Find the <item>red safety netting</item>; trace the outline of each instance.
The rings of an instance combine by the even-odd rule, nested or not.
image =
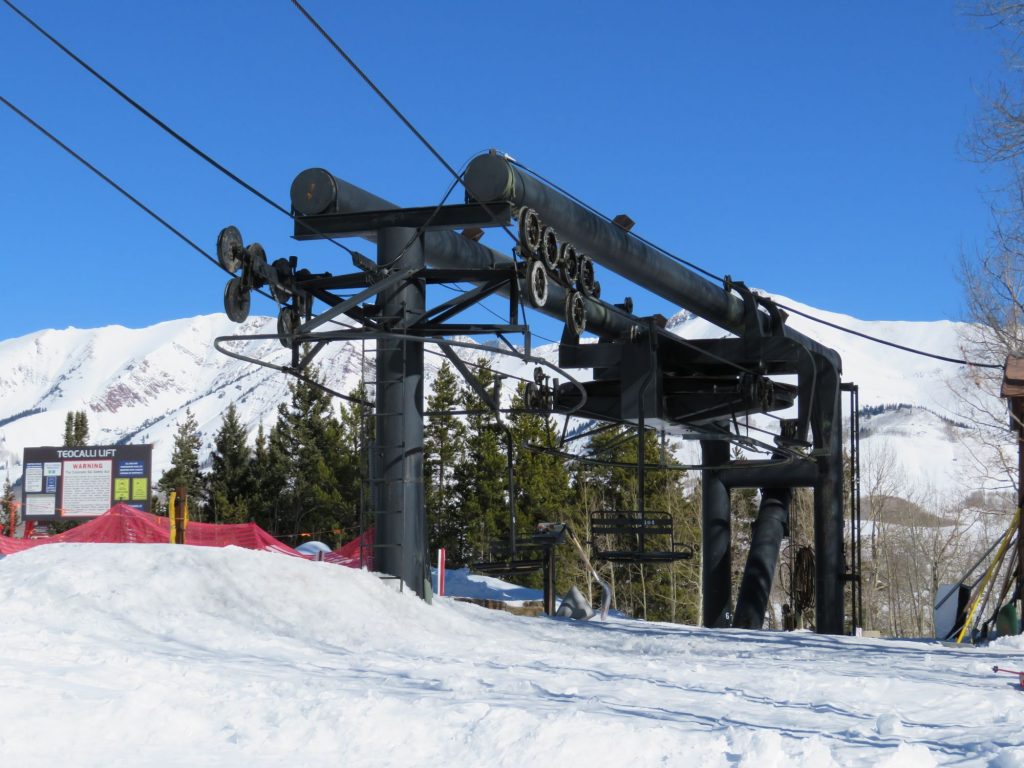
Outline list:
[[[20,539],[0,536],[0,555],[9,555],[40,545],[56,543],[169,543],[170,523],[168,518],[146,513],[124,504],[117,504],[102,515],[65,532],[39,539]],[[318,559],[301,553],[278,540],[254,523],[234,524],[217,524],[190,522],[186,528],[185,543],[198,546],[237,546],[249,549],[275,552],[305,559]],[[366,566],[372,570],[373,532],[368,532],[319,559],[351,567],[360,567],[360,552],[362,548]]]

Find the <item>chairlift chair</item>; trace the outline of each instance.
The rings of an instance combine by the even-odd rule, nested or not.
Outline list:
[[[622,563],[666,563],[693,558],[693,548],[675,541],[671,516],[668,512],[607,511],[594,511],[590,515],[591,543],[594,559]],[[606,546],[600,546],[602,538],[611,542]]]

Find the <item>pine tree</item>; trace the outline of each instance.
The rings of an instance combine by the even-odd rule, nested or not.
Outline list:
[[[187,407],[184,421],[178,424],[172,452],[171,465],[162,475],[157,484],[158,488],[166,495],[180,487],[185,487],[188,496],[190,515],[194,518],[198,517],[203,499],[204,479],[199,467],[199,451],[201,444],[201,437],[198,427],[198,423],[193,413]]]
[[[16,524],[16,503],[11,483],[9,477],[4,481],[2,496],[0,496],[0,532],[7,536],[14,536]]]
[[[564,518],[571,496],[568,473],[562,458],[537,449],[554,447],[557,432],[553,420],[545,416],[523,410],[525,403],[525,386],[521,383],[512,404],[513,410],[509,420],[515,458],[516,504],[517,525],[523,534],[531,532],[537,523],[546,521],[557,522]]]
[[[75,412],[73,423],[74,446],[84,446],[89,444],[89,428],[87,414],[84,410]]]
[[[278,407],[278,420],[268,438],[267,461],[272,472],[279,475],[282,481],[278,487],[268,489],[270,495],[264,500],[273,511],[275,532],[294,546],[306,533],[333,545],[349,540],[358,532],[358,449],[337,418],[329,395],[315,385],[298,379],[289,385],[290,401]],[[314,369],[308,374],[315,380],[319,379],[319,370]]]
[[[363,382],[359,382],[356,387],[349,395],[352,399],[342,403],[340,411],[341,451],[339,458],[339,475],[338,480],[343,497],[351,501],[353,512],[353,521],[349,526],[348,535],[353,535],[358,532],[359,525],[360,504],[363,500],[363,495],[369,493],[369,486],[363,482],[369,477],[370,446],[375,436],[374,414],[370,396]]]
[[[446,559],[452,568],[462,567],[470,561],[472,554],[468,539],[468,527],[463,508],[458,501],[456,490],[456,469],[462,462],[463,447],[466,437],[466,425],[451,412],[459,403],[460,395],[456,376],[449,364],[444,362],[435,378],[432,392],[427,401],[427,410],[430,415],[425,426],[424,457],[424,489],[431,552],[441,547],[446,550]]]
[[[251,518],[260,526],[275,536],[279,535],[278,524],[280,512],[281,495],[287,481],[288,462],[281,452],[272,452],[270,439],[261,422],[257,433],[250,466],[250,473],[253,479],[250,496],[247,502]]]
[[[606,567],[606,580],[613,582],[618,610],[653,620],[696,622],[698,617],[699,558],[667,565],[624,564]],[[589,452],[592,457],[604,463],[577,470],[575,482],[577,495],[589,510],[636,511],[639,506],[638,444],[635,428],[618,426],[591,437]],[[645,435],[644,509],[648,512],[668,512],[673,521],[674,538],[677,543],[691,546],[696,554],[699,550],[698,497],[685,493],[685,475],[677,470],[658,469],[659,464],[671,465],[671,446],[659,443],[657,432],[648,430]],[[659,545],[667,547],[670,542],[664,541]]]
[[[87,445],[89,440],[89,432],[88,419],[85,410],[81,411],[69,412],[66,416],[62,443],[63,447],[79,447]]]
[[[75,447],[74,428],[74,412],[68,412],[66,416],[62,444],[63,447]]]
[[[208,499],[207,515],[215,522],[233,523],[246,522],[249,518],[249,501],[252,495],[252,453],[248,445],[246,432],[238,417],[234,403],[230,403],[224,413],[221,426],[214,439],[214,449],[211,456],[211,468],[207,479]]]
[[[77,411],[66,414],[62,447],[81,447],[88,444],[88,419],[85,411]],[[52,533],[61,533],[81,525],[86,520],[66,519],[57,519],[47,524]]]
[[[469,411],[466,421],[465,455],[454,474],[454,485],[456,496],[468,527],[467,534],[473,558],[484,559],[489,555],[492,543],[507,536],[508,529],[507,484],[507,463],[503,437],[494,414],[472,388],[467,385],[461,389],[460,400],[465,410]],[[478,362],[477,382],[487,391],[493,389],[494,375],[482,357]]]

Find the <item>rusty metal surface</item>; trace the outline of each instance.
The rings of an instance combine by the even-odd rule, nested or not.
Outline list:
[[[1024,357],[1008,357],[1005,364],[1004,373],[1004,377],[1001,389],[1001,397],[1008,398],[1024,397]]]

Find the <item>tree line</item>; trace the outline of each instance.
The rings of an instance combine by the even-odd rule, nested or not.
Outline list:
[[[175,433],[170,465],[155,485],[165,498],[173,490],[184,487],[188,495],[190,518],[204,522],[225,523],[254,522],[293,546],[305,539],[318,539],[333,546],[358,536],[361,473],[359,405],[350,403],[337,409],[329,394],[312,382],[297,380],[289,384],[289,399],[277,406],[276,421],[268,431],[260,424],[253,444],[233,402],[228,404],[214,437],[207,468],[200,465],[202,438],[195,415],[188,408]],[[313,371],[313,382],[319,381],[320,373]],[[158,504],[155,511],[166,513]]]
[[[637,510],[640,496],[637,429],[620,425],[591,426],[571,459],[562,445],[559,425],[551,416],[525,410],[523,384],[502,395],[509,382],[480,359],[473,366],[476,387],[460,379],[446,362],[439,370],[425,402],[424,489],[431,552],[444,546],[450,567],[472,566],[504,557],[514,511],[518,536],[527,540],[539,522],[565,522],[586,549],[590,512]],[[293,546],[312,537],[335,547],[356,537],[371,521],[359,518],[368,501],[367,443],[373,436],[372,410],[361,387],[352,393],[355,401],[340,405],[314,383],[295,380],[269,431],[260,426],[252,442],[233,402],[224,411],[207,463],[200,466],[201,435],[194,414],[187,410],[176,431],[171,463],[156,485],[165,494],[181,485],[188,489],[193,520],[227,523],[252,521]],[[954,581],[995,535],[1005,513],[1002,497],[943,500],[917,489],[891,453],[868,450],[863,470],[865,627],[890,635],[925,635],[931,632],[932,606],[939,583]],[[677,543],[693,547],[695,558],[666,565],[587,563],[570,543],[556,549],[557,591],[577,585],[596,603],[599,599],[589,566],[613,587],[616,609],[642,618],[690,623],[700,622],[700,475],[674,467],[676,446],[649,430],[645,435],[646,468],[643,491],[646,509],[670,513]],[[813,591],[801,598],[800,558],[814,548],[812,501],[807,488],[794,495],[767,622],[770,629],[813,625]],[[733,584],[738,589],[758,505],[755,489],[732,491]],[[88,444],[88,421],[84,411],[67,415],[63,444],[70,447]],[[13,498],[8,485],[0,496],[0,526],[7,532]],[[501,414],[491,409],[480,391],[512,407]],[[540,586],[538,574],[515,579],[527,586]]]
[[[581,462],[569,459],[559,450],[559,427],[553,418],[524,409],[524,384],[502,393],[509,382],[482,358],[472,365],[475,387],[460,379],[446,361],[439,370],[425,402],[424,489],[430,551],[445,547],[448,565],[455,568],[505,558],[514,509],[517,538],[527,541],[539,522],[566,522],[581,543],[587,539],[590,512],[597,510],[636,510],[638,505],[637,437],[635,428],[612,426],[591,437],[580,449]],[[188,489],[192,519],[224,523],[252,521],[293,546],[312,537],[335,547],[354,538],[373,522],[359,516],[369,505],[367,445],[374,431],[370,409],[353,400],[338,407],[317,384],[295,379],[268,432],[261,424],[252,443],[233,403],[225,408],[206,466],[199,465],[203,439],[195,415],[187,410],[175,433],[171,462],[156,486],[165,495],[179,486]],[[699,559],[669,566],[600,565],[602,578],[614,584],[617,609],[654,619],[697,622]],[[644,490],[647,509],[671,512],[680,542],[699,550],[698,502],[687,473],[660,468],[671,462],[672,447],[651,431],[646,434],[647,469]],[[560,591],[574,584],[593,591],[588,568],[573,545],[558,547],[556,571]],[[494,412],[486,400],[511,403],[506,412]],[[519,579],[539,587],[540,575]],[[351,393],[357,402],[367,400],[363,390]],[[321,381],[321,373],[313,371],[313,381]]]

